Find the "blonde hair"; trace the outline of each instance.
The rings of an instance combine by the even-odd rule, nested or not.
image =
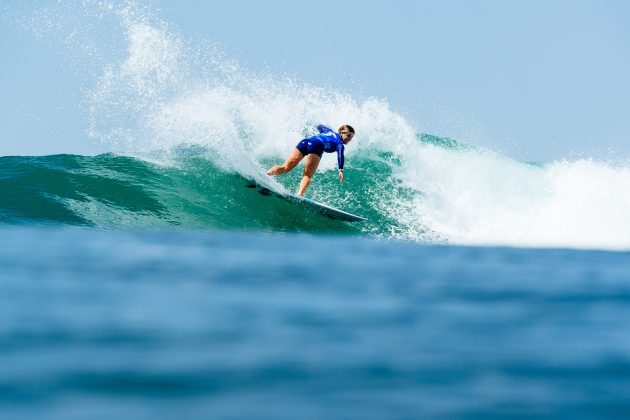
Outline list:
[[[355,132],[354,128],[349,125],[341,125],[343,126],[339,127],[338,132],[342,133],[347,132],[355,133]]]

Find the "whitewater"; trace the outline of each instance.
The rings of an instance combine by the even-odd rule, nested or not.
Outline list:
[[[168,226],[203,228],[354,232],[380,238],[460,245],[490,245],[622,249],[630,249],[630,167],[625,163],[602,162],[586,158],[545,163],[520,162],[486,148],[425,134],[381,98],[355,99],[348,93],[306,83],[286,75],[258,74],[243,67],[212,41],[185,38],[173,25],[156,18],[145,5],[133,2],[119,3],[83,1],[77,4],[60,1],[55,8],[43,9],[37,17],[40,36],[54,35],[81,60],[99,62],[100,74],[85,96],[87,138],[107,148],[111,153],[97,157],[65,156],[0,158],[3,183],[18,199],[2,203],[3,223],[75,223],[106,228]],[[264,169],[283,160],[300,139],[312,134],[318,122],[334,127],[348,123],[358,131],[355,139],[346,149],[346,183],[335,182],[335,159],[325,155],[309,193],[312,198],[370,218],[368,223],[353,228],[293,209],[242,189],[243,178],[271,182],[281,191],[296,191],[300,168],[290,175],[267,179]],[[118,32],[118,42],[96,48],[95,26],[106,23]],[[29,216],[32,194],[67,216],[56,213]],[[33,186],[31,180],[39,170],[57,178],[59,188],[42,183]],[[81,25],[62,15],[75,6],[80,9]],[[117,187],[135,192],[110,199]],[[107,187],[92,190],[89,182]],[[143,205],[138,203],[139,197],[147,197]],[[78,176],[91,181],[75,182]],[[240,214],[233,209],[250,209]]]

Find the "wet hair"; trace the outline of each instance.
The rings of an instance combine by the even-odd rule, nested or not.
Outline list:
[[[355,133],[355,132],[354,128],[349,125],[343,125],[337,130],[341,133],[342,132],[348,132]]]

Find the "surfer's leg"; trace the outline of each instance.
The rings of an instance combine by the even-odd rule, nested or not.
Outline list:
[[[304,156],[296,147],[291,153],[285,162],[281,165],[276,165],[268,170],[267,175],[273,176],[274,175],[279,175],[290,171],[301,161]]]
[[[298,192],[298,196],[303,196],[311,181],[311,179],[317,169],[321,159],[319,155],[312,153],[307,156],[306,158],[303,177],[300,184]]]

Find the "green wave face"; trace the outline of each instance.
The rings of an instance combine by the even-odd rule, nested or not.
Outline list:
[[[390,216],[394,208],[383,208],[380,204],[390,196],[412,195],[391,178],[391,157],[382,156],[380,160],[368,161],[359,159],[347,168],[347,181],[340,186],[336,171],[319,172],[314,178],[309,196],[333,206],[367,217],[368,221],[357,225],[332,220],[275,197],[261,194],[257,189],[248,188],[248,180],[236,172],[222,169],[203,155],[179,157],[168,165],[157,164],[136,158],[107,154],[96,156],[59,155],[40,157],[0,157],[0,187],[5,193],[0,198],[0,222],[6,224],[60,224],[90,226],[102,228],[153,228],[176,227],[200,229],[212,229],[365,234],[387,236],[406,229]],[[291,173],[277,178],[290,190],[296,190],[302,172],[299,167]],[[376,190],[383,194],[376,203],[373,199]]]

